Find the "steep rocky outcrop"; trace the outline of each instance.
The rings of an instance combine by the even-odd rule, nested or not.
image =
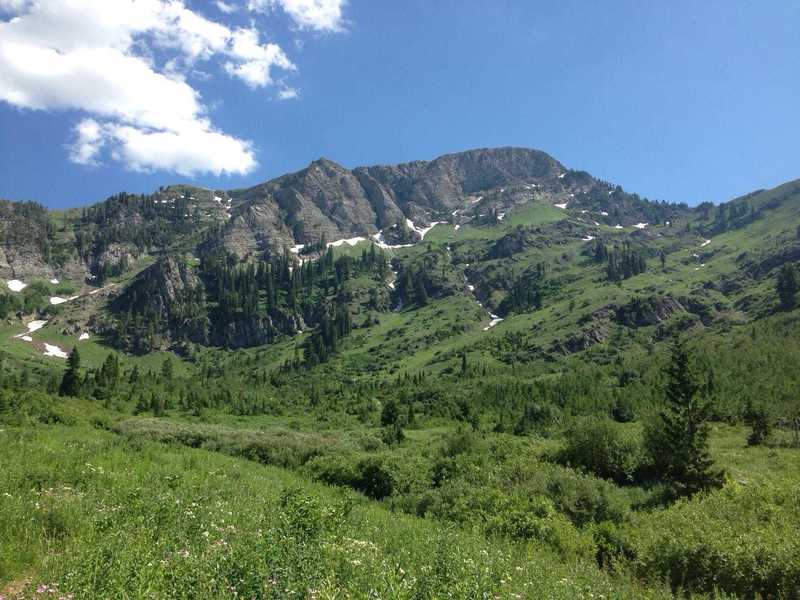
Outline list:
[[[232,322],[222,329],[212,331],[212,344],[229,348],[240,348],[261,345],[270,343],[282,335],[292,335],[305,329],[305,323],[300,315],[283,313],[275,310],[275,314],[262,317],[254,317],[250,319]]]
[[[475,150],[443,156],[432,161],[419,161],[391,166],[361,167],[351,170],[326,159],[319,159],[301,171],[283,176],[252,188],[229,192],[236,206],[232,217],[215,242],[240,256],[261,251],[276,250],[292,245],[368,236],[410,219],[418,226],[424,226],[435,220],[451,220],[455,211],[463,211],[470,207],[483,195],[487,196],[487,207],[534,199],[531,193],[516,199],[500,197],[504,187],[528,182],[529,191],[536,186],[562,195],[553,195],[554,203],[566,197],[561,179],[567,171],[559,162],[543,152],[519,148],[500,148]]]
[[[119,327],[115,334],[119,345],[126,347],[135,342],[143,345],[143,349],[150,347],[168,346],[175,341],[208,342],[208,318],[205,303],[205,292],[203,283],[183,259],[175,256],[166,256],[141,272],[112,303],[112,310],[118,315]]]
[[[8,279],[52,278],[58,266],[54,255],[55,245],[55,229],[50,221],[47,209],[38,204],[30,202],[20,203],[0,200],[0,277]]]

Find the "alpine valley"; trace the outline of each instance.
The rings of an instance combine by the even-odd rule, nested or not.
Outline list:
[[[542,151],[519,148],[475,149],[414,163],[348,169],[328,159],[248,189],[212,190],[180,183],[146,195],[121,193],[87,207],[53,212],[33,202],[0,201],[0,598],[672,598],[800,598],[800,179],[717,204],[692,206],[653,201],[566,166]]]

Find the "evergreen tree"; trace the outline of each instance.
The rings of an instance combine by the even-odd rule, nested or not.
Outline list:
[[[692,359],[682,338],[676,337],[672,345],[670,365],[667,369],[667,384],[665,390],[665,408],[653,422],[649,423],[645,433],[645,445],[655,465],[660,468],[663,476],[670,485],[674,494],[680,496],[690,496],[700,491],[721,485],[722,474],[714,469],[708,450],[709,419],[711,414],[711,405],[702,393],[702,386],[692,371]]]
[[[173,381],[174,373],[174,366],[171,357],[168,356],[162,364],[161,371],[161,376],[163,381],[169,389]]]
[[[793,264],[784,264],[779,273],[777,279],[776,288],[782,310],[790,310],[796,306],[796,298],[799,286],[797,272]]]
[[[67,368],[62,379],[59,389],[59,395],[76,397],[80,395],[81,386],[80,363],[80,357],[77,347],[74,347],[67,360]]]
[[[772,422],[768,411],[763,407],[754,407],[752,402],[748,401],[744,415],[744,421],[752,428],[747,440],[749,446],[761,445],[767,440],[772,430]]]
[[[385,427],[398,423],[400,412],[397,402],[393,399],[390,399],[384,404],[381,415],[381,425]]]

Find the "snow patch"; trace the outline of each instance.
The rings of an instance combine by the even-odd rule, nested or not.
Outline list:
[[[420,235],[421,239],[420,241],[424,240],[425,235],[437,225],[445,223],[444,221],[436,221],[432,222],[428,227],[424,228],[418,228],[410,219],[406,219],[406,223],[409,228],[413,230]]]
[[[55,278],[49,280],[51,284],[52,284],[56,285],[60,283],[59,279]]]
[[[13,292],[19,292],[23,290],[27,285],[27,284],[19,280],[14,279],[7,282],[8,288]]]
[[[372,237],[377,246],[383,249],[395,249],[411,247],[414,245],[412,244],[406,244],[392,245],[387,243],[384,237],[382,232],[378,232],[377,234],[373,234]]]
[[[489,324],[485,327],[484,326],[483,331],[487,331],[495,326],[499,323],[503,321],[503,319],[498,316],[494,314],[490,313],[491,320]]]
[[[619,224],[618,224],[613,227],[616,229],[623,229],[623,226]]]
[[[68,358],[68,354],[63,350],[57,346],[45,343],[44,344],[45,350],[44,355],[46,356],[65,359]]]
[[[25,334],[30,334],[44,327],[47,322],[46,320],[34,320],[26,324],[27,332],[13,336],[16,338],[24,338],[28,336]],[[25,341],[31,341],[30,339]]]
[[[457,223],[454,227],[454,231],[458,231],[459,230],[461,226],[458,224]]]
[[[700,244],[700,247],[704,247],[711,243],[711,240],[704,240],[704,242]]]
[[[607,216],[610,214],[606,211],[601,211],[600,215],[601,214],[603,216]]]
[[[639,229],[644,229],[649,225],[646,223],[638,223],[633,226]]]
[[[591,241],[595,239],[594,236],[588,235],[586,237],[582,238],[582,241],[587,241],[585,242]]]
[[[362,241],[368,241],[363,237],[358,236],[353,238],[343,239],[334,241],[327,244],[328,247],[338,247],[346,244],[350,246],[354,246]]]
[[[299,252],[306,246],[303,244],[296,244],[289,249],[291,253],[295,254],[299,254]]]
[[[558,178],[561,179],[565,177],[566,173],[563,173],[558,175]]]
[[[88,340],[90,338],[90,334],[85,332],[83,334],[82,332],[78,338],[79,342],[80,341]]]
[[[564,202],[566,203],[559,203],[555,204],[555,207],[562,209],[567,209],[567,207],[568,203]]]
[[[27,335],[21,335],[20,338],[21,339],[27,342],[32,342],[33,340],[33,338],[31,336]]]
[[[500,213],[498,213],[497,218],[499,220],[503,220],[503,219],[506,215],[505,211]]]

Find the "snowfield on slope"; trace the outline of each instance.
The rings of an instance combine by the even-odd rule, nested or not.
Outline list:
[[[65,359],[68,357],[68,354],[63,350],[57,346],[46,343],[44,343],[45,350],[44,355],[50,357]]]

